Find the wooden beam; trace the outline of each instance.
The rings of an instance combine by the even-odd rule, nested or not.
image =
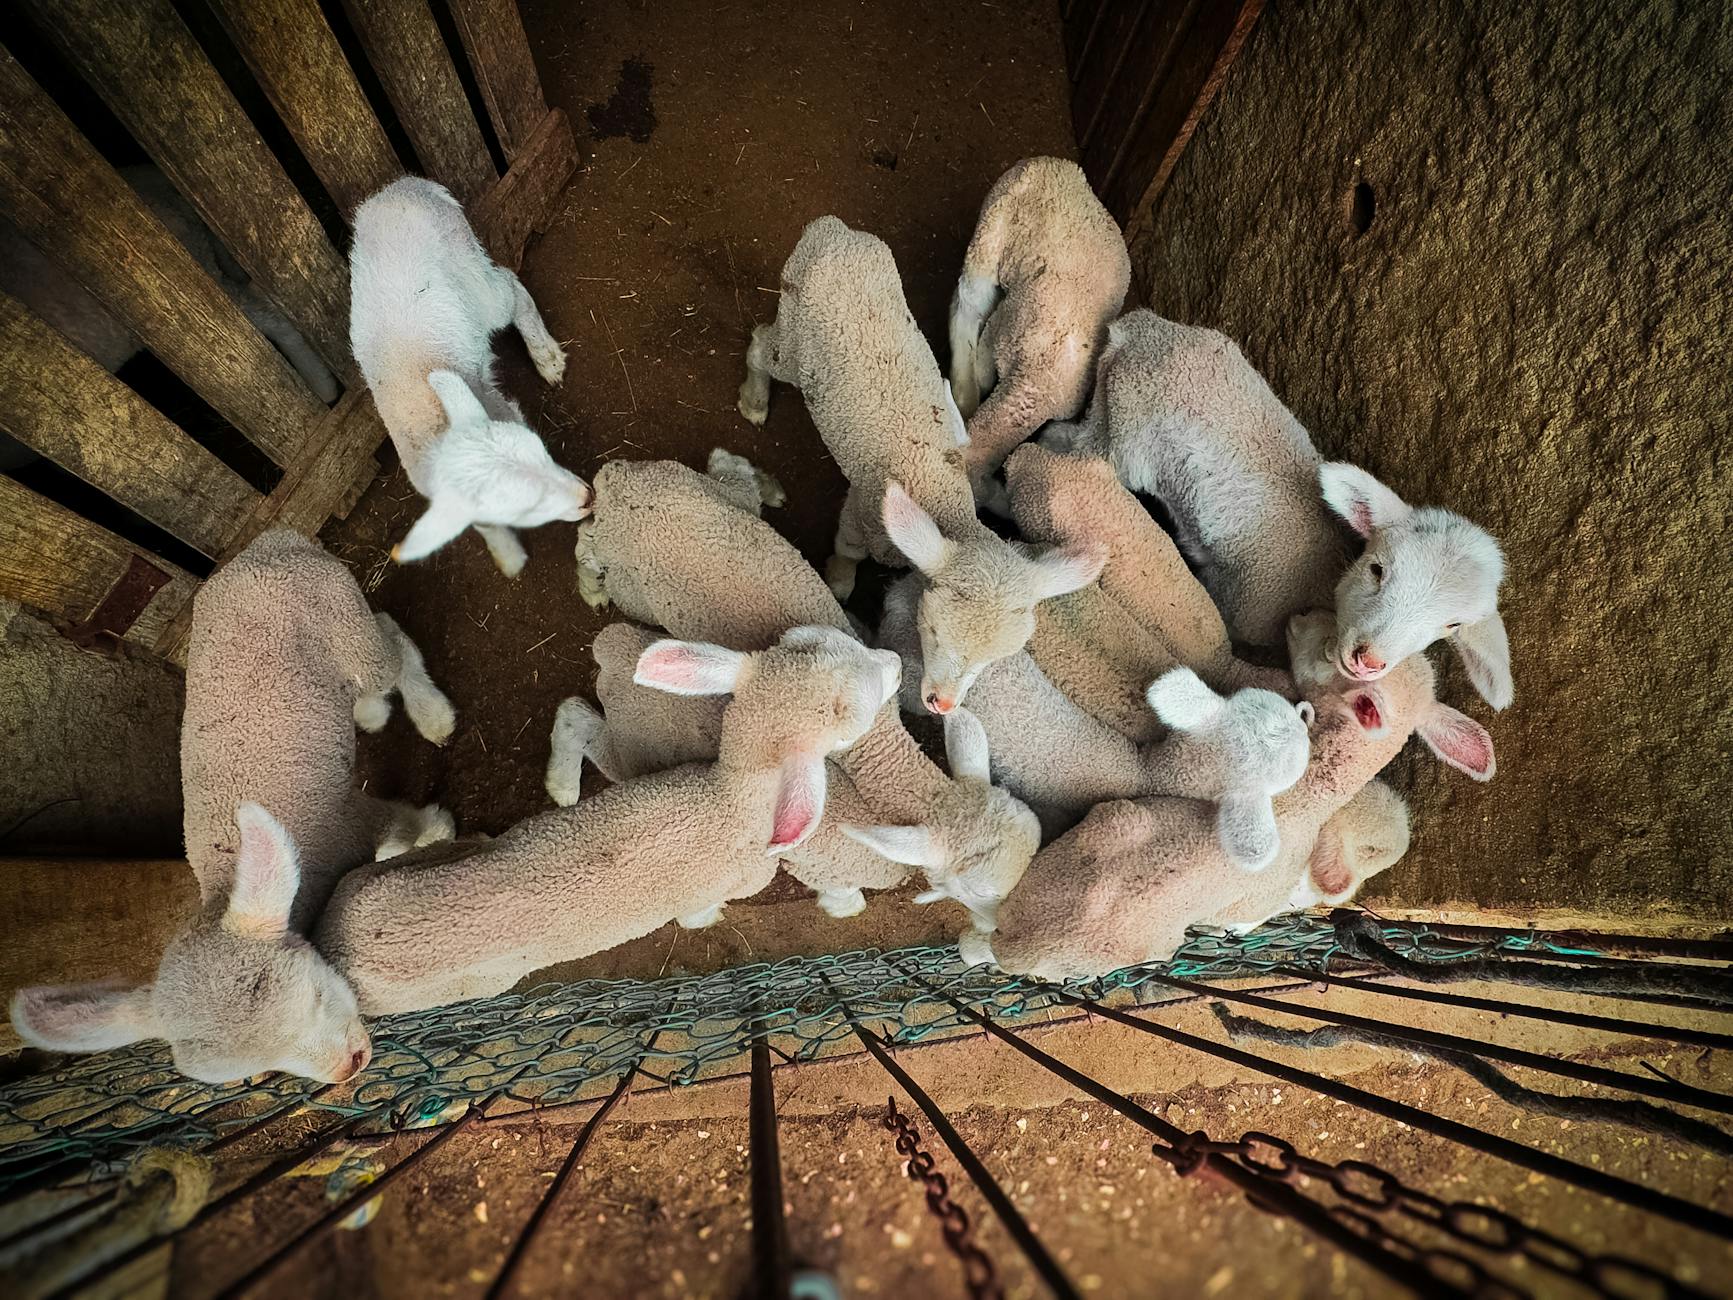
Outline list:
[[[479,198],[498,178],[452,59],[425,0],[344,0],[344,7],[369,61],[414,147],[424,172],[447,186],[466,205]]]
[[[191,575],[5,477],[0,475],[0,593],[64,622],[87,624],[116,587],[138,573],[137,565],[145,564],[167,578],[129,626],[115,634],[150,649],[158,641],[172,616],[190,601],[199,583]]]
[[[190,202],[248,275],[280,308],[333,370],[353,383],[355,372],[347,341],[347,268],[310,209],[168,0],[18,0],[76,70],[88,82]]]
[[[289,464],[325,408],[278,352],[252,325],[191,254],[9,54],[0,49],[0,208],[45,255],[57,263],[99,300],[190,387],[278,465]]]
[[[1171,0],[1123,0],[1108,7],[1098,22],[1098,32],[1090,42],[1084,58],[1074,71],[1076,84],[1072,99],[1074,132],[1080,151],[1088,145],[1092,129],[1103,105],[1112,94],[1122,91],[1126,81],[1138,79],[1141,71],[1139,61],[1129,58],[1131,34],[1152,9],[1171,10],[1179,7]]]
[[[1072,82],[1077,81],[1097,21],[1105,7],[1120,0],[1076,0],[1068,8],[1063,17],[1063,40],[1066,61]]]
[[[1132,131],[1128,145],[1104,182],[1103,200],[1128,232],[1149,214],[1202,117],[1219,90],[1262,11],[1264,0],[1242,0],[1238,3],[1205,3],[1182,39],[1166,76],[1155,90],[1150,107]]]
[[[470,220],[493,259],[516,270],[521,264],[529,236],[545,230],[553,214],[554,202],[578,165],[577,146],[568,118],[561,108],[548,111],[505,177],[469,210]]]
[[[548,110],[515,0],[450,0],[450,10],[507,162],[514,164],[542,123]]]
[[[231,534],[236,519],[264,498],[228,467],[11,296],[0,292],[0,354],[8,358],[7,372],[0,382],[0,425],[15,438],[206,555],[218,556]]]
[[[347,218],[367,196],[406,172],[386,136],[316,0],[218,0],[212,6],[301,151]]]
[[[1086,129],[1080,110],[1085,107],[1074,97],[1074,116],[1084,167],[1100,194],[1131,141],[1159,88],[1164,84],[1201,4],[1212,0],[1154,0],[1145,9],[1136,27],[1128,34],[1121,71],[1101,101]]]

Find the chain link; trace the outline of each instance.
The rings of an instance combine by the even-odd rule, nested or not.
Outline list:
[[[950,1199],[948,1178],[936,1169],[934,1155],[920,1146],[919,1132],[911,1119],[898,1111],[894,1098],[890,1098],[883,1126],[895,1134],[895,1150],[906,1158],[908,1177],[924,1185],[927,1208],[938,1219],[945,1242],[962,1263],[966,1288],[972,1300],[1003,1300],[1004,1293],[991,1260],[972,1239],[970,1219],[966,1211]]]

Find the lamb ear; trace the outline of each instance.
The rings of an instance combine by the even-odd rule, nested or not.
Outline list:
[[[428,375],[427,380],[446,414],[448,427],[454,428],[489,423],[488,414],[467,383],[457,373],[447,370],[435,370]]]
[[[1320,465],[1319,478],[1324,501],[1363,538],[1370,536],[1372,532],[1398,522],[1410,512],[1410,507],[1394,492],[1365,470],[1346,462],[1333,462]]]
[[[920,572],[930,577],[944,568],[951,554],[952,544],[943,537],[937,525],[899,483],[890,480],[886,485],[882,511],[883,523],[888,537],[908,561]]]
[[[1177,667],[1157,678],[1147,689],[1146,698],[1149,705],[1163,724],[1176,730],[1189,732],[1207,724],[1225,707],[1226,701],[1190,668]]]
[[[1496,612],[1485,619],[1459,628],[1451,641],[1475,688],[1492,708],[1500,711],[1512,704],[1514,693],[1508,638],[1500,615]]]
[[[1319,836],[1309,860],[1308,869],[1313,890],[1323,902],[1334,905],[1347,901],[1354,891],[1356,884],[1352,868],[1345,858],[1343,837],[1327,825]]]
[[[1217,829],[1221,845],[1231,862],[1242,870],[1252,872],[1264,870],[1275,859],[1279,848],[1279,835],[1271,800],[1266,796],[1230,795],[1222,796],[1218,806]]]
[[[844,834],[890,861],[903,865],[927,869],[945,866],[945,854],[930,828],[923,825],[901,826],[863,826],[846,824],[841,827]],[[915,901],[937,901],[923,896]],[[937,897],[949,897],[940,890]]]
[[[713,644],[663,639],[653,643],[639,656],[633,678],[636,684],[678,695],[711,696],[732,693],[749,659],[748,655]]]
[[[430,501],[427,509],[400,542],[391,549],[391,556],[397,563],[409,563],[423,558],[444,546],[473,524],[474,515],[467,505],[450,497],[438,497]]]
[[[1496,760],[1491,736],[1483,726],[1450,706],[1435,702],[1418,724],[1417,730],[1421,738],[1440,760],[1481,782],[1492,780],[1496,771]]]
[[[772,855],[788,851],[803,843],[817,828],[821,820],[826,799],[826,765],[823,756],[793,755],[783,762],[773,818],[773,829],[767,852]]]
[[[962,706],[956,706],[944,719],[944,733],[948,764],[953,778],[990,784],[990,758],[988,738],[983,725],[975,715]]]
[[[1048,549],[1033,561],[1035,573],[1033,599],[1039,601],[1059,596],[1081,589],[1097,579],[1105,565],[1109,552],[1104,546],[1081,545]]]
[[[944,383],[946,409],[956,446],[960,448],[969,446],[970,441],[965,420],[955,400],[950,380],[946,379]]]
[[[263,937],[279,936],[287,931],[291,912],[300,883],[300,869],[295,844],[286,829],[267,810],[255,803],[242,803],[235,808],[235,821],[241,835],[235,863],[235,875],[223,924],[230,931]]]
[[[102,1051],[161,1035],[151,1005],[151,985],[123,988],[109,982],[64,986],[38,986],[19,990],[12,999],[10,1010],[12,1025],[24,1042],[46,1050],[76,1052]]]

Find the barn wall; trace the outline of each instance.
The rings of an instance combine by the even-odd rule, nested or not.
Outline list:
[[[1635,3],[1416,6],[1272,0],[1147,226],[1131,233],[1139,285],[1157,311],[1234,335],[1330,456],[1362,462],[1409,498],[1462,509],[1503,539],[1512,562],[1503,602],[1515,652],[1516,705],[1494,719],[1452,667],[1442,693],[1493,726],[1501,772],[1485,789],[1410,751],[1393,772],[1416,808],[1415,849],[1380,892],[1403,901],[1634,908],[1661,905],[1725,922],[1733,899],[1733,667],[1728,648],[1733,582],[1727,523],[1733,503],[1729,342],[1733,329],[1733,132],[1726,87],[1733,82],[1733,13],[1726,6]]]

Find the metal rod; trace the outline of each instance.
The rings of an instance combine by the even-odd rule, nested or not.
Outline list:
[[[118,1186],[117,1182],[92,1196],[81,1197],[47,1215],[24,1224],[0,1238],[0,1254],[4,1254],[16,1245],[32,1237],[43,1235],[112,1201],[117,1196]],[[82,1189],[72,1188],[67,1191],[77,1191]]]
[[[1055,996],[1113,1021],[1350,1104],[1495,1157],[1725,1239],[1733,1239],[1733,1217],[1614,1175],[1367,1091],[1350,1084],[1187,1033],[1155,1021],[1147,1021],[1118,1009],[1055,990]]]
[[[1007,1195],[933,1100],[900,1066],[886,1050],[883,1040],[860,1024],[850,1006],[844,1001],[840,1006],[859,1040],[906,1094],[914,1100],[1025,1255],[1036,1272],[1060,1300],[1079,1300],[1079,1294]]]
[[[1617,1089],[1665,1101],[1725,1113],[1733,1113],[1733,1096],[1661,1079],[1594,1066],[1564,1058],[1555,1058],[1522,1049],[1319,1007],[1306,1008],[1293,1003],[1164,975],[1151,976],[1166,985],[1250,1006],[1328,1023],[1375,1031],[1392,1038],[1504,1062],[1595,1085]]]
[[[790,1300],[792,1269],[784,1210],[774,1091],[764,1023],[755,1023],[751,1051],[751,1088],[749,1114],[754,1269],[758,1295],[764,1300]]]
[[[1416,922],[1378,918],[1378,924],[1387,928],[1399,928],[1415,934],[1430,933],[1472,941],[1484,941],[1508,938],[1543,940],[1557,947],[1577,947],[1596,952],[1609,948],[1618,948],[1637,955],[1663,956],[1711,962],[1733,962],[1733,938],[1701,939],[1632,934],[1503,927],[1443,922]],[[1332,918],[1342,915],[1357,917],[1363,914],[1358,909],[1340,909]]]
[[[645,1054],[635,1060],[600,1106],[587,1120],[553,1180],[519,1233],[497,1275],[486,1293],[485,1300],[497,1300],[510,1289],[533,1238],[558,1200],[597,1130],[626,1095],[644,1060],[650,1053],[647,1047]]]
[[[1709,1048],[1733,1049],[1733,1035],[1717,1032],[1511,1002],[1500,999],[1486,998],[1318,973],[1308,974],[1300,967],[1281,967],[1282,972],[1305,978],[1308,984],[1320,983],[1360,991],[1598,1030],[1636,1037],[1662,1040]]]
[[[1462,1296],[1466,1292],[1413,1266],[1410,1262],[1341,1224],[1324,1208],[1289,1185],[1270,1182],[1237,1162],[1212,1154],[1203,1157],[1202,1165],[1240,1190],[1254,1205],[1282,1212],[1404,1287],[1424,1296]],[[914,975],[913,980],[943,998],[972,1021],[1057,1076],[1172,1145],[1185,1146],[1190,1135],[1093,1078],[1040,1050],[924,979]]]
[[[359,1207],[382,1193],[394,1182],[468,1127],[492,1097],[475,1104],[463,1120],[444,1129],[372,1183],[363,1186],[277,1247],[262,1261],[216,1293],[217,1300],[229,1300],[246,1292],[301,1249],[326,1235]]]

